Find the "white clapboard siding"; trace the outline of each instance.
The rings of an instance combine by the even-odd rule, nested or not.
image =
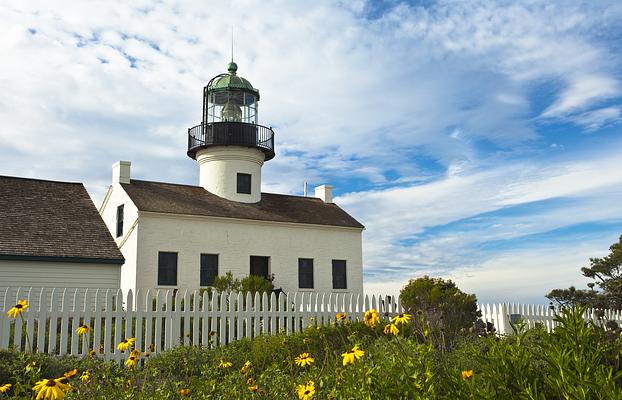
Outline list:
[[[116,346],[122,340],[132,337],[136,339],[136,348],[147,352],[151,347],[157,352],[183,344],[208,346],[223,345],[242,338],[252,338],[260,335],[299,332],[309,326],[334,324],[336,313],[344,312],[349,320],[362,321],[367,310],[376,309],[381,318],[389,318],[403,311],[398,298],[389,296],[302,292],[297,293],[265,294],[217,293],[210,297],[208,293],[149,290],[124,293],[116,289],[19,288],[0,289],[0,298],[5,306],[0,315],[0,349],[14,348],[20,351],[86,356],[92,349],[99,357],[121,361],[128,356]],[[550,331],[554,329],[557,310],[544,306],[501,303],[478,305],[482,321],[492,324],[498,334],[512,334],[511,323],[521,320],[530,328],[540,324]],[[607,320],[622,322],[622,314],[618,311],[587,310],[583,318],[600,324]],[[9,318],[5,312],[21,299],[28,299],[30,306],[18,319]],[[93,327],[89,334],[81,337],[75,332],[82,323]],[[605,318],[597,317],[601,312]]]

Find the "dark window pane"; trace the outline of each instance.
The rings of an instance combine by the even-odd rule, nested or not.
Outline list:
[[[116,221],[117,221],[116,228],[116,237],[119,237],[123,235],[123,230],[124,210],[124,206],[123,204],[118,206],[117,210]]]
[[[332,267],[333,285],[333,289],[347,289],[346,270],[346,260],[332,260]]]
[[[177,253],[171,252],[159,252],[158,259],[158,286],[169,285],[177,285]]]
[[[237,193],[246,194],[251,194],[251,174],[239,173],[237,175]]]
[[[313,259],[298,258],[298,262],[299,288],[308,288],[313,289]]]
[[[259,256],[250,256],[250,275],[261,276],[269,280],[269,257]]]
[[[218,255],[214,254],[201,254],[200,265],[200,286],[212,286],[215,278],[218,274]]]

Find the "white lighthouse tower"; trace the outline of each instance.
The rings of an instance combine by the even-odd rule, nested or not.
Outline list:
[[[200,185],[208,191],[221,197],[238,202],[255,203],[261,201],[261,168],[264,162],[274,158],[274,133],[272,129],[258,124],[258,109],[259,93],[249,81],[237,75],[237,64],[232,61],[228,66],[228,72],[212,78],[204,88],[202,123],[188,130],[188,156],[196,160],[200,168]]]

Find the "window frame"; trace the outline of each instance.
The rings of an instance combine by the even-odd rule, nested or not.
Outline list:
[[[248,194],[248,195],[252,194],[252,174],[238,172],[236,176],[236,193],[239,194]],[[248,187],[241,187],[246,184],[246,181],[241,181],[242,176],[243,177],[248,177]],[[244,191],[247,189],[249,191]]]
[[[298,289],[314,289],[314,258],[298,258]],[[307,282],[303,286],[303,276],[310,275],[310,287]],[[302,262],[309,262],[306,266],[310,265],[310,272],[306,271],[302,273],[301,269],[305,267],[305,264]]]
[[[343,290],[347,289],[347,260],[341,259],[333,259],[332,261],[331,259],[332,275],[332,288],[336,290]],[[336,287],[336,275],[335,273],[336,263],[343,263],[343,287]]]
[[[213,286],[214,279],[219,275],[219,254],[213,253],[201,253],[200,256],[200,261],[199,282],[199,286],[202,287],[208,287]],[[206,260],[208,256],[212,256],[215,257],[216,263],[215,261],[215,266],[216,272],[210,284],[204,284],[203,276],[204,272],[204,267],[203,263],[204,257],[205,256]]]
[[[122,204],[117,207],[116,216],[116,238],[123,236],[124,220],[124,204]]]
[[[158,287],[174,287],[178,285],[178,276],[179,272],[178,263],[178,252],[162,251],[158,251],[157,274],[156,278]],[[161,271],[160,273],[162,256],[165,255],[175,255],[174,259],[175,279],[174,283],[162,283],[161,280]]]

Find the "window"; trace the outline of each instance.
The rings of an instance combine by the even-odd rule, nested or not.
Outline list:
[[[250,256],[250,275],[260,276],[269,279],[269,257],[259,256]]]
[[[124,213],[124,205],[122,204],[117,207],[116,222],[116,237],[119,237],[123,235],[123,231]]]
[[[346,270],[346,260],[332,260],[332,269],[333,285],[333,289],[347,289]]]
[[[201,254],[200,259],[200,286],[213,286],[214,280],[218,274],[218,255],[214,254]]]
[[[158,286],[173,286],[177,285],[177,258],[178,254],[174,252],[158,252]]]
[[[251,194],[251,174],[239,173],[237,175],[237,193],[246,194]]]
[[[313,289],[313,259],[299,258],[298,261],[299,288],[306,288]]]

